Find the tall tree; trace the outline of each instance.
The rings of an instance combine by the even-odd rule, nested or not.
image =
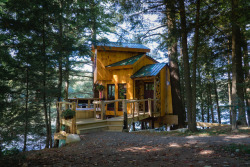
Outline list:
[[[200,0],[197,0],[196,3],[196,14],[195,25],[194,48],[194,54],[192,58],[193,62],[192,63],[192,123],[193,121],[196,125],[196,71],[197,59],[199,43],[199,33],[200,23],[199,25],[200,19]]]
[[[182,129],[185,125],[185,111],[182,104],[180,85],[179,67],[178,62],[177,44],[178,42],[178,33],[176,25],[176,20],[175,1],[169,1],[167,0],[166,3],[167,26],[168,28],[168,53],[170,69],[171,92],[172,93],[173,113],[177,115],[178,115],[178,127]]]
[[[192,93],[190,75],[190,69],[188,51],[187,41],[187,37],[186,18],[186,14],[185,9],[184,0],[179,0],[179,4],[181,23],[181,28],[182,46],[182,52],[183,56],[184,72],[185,89],[186,95],[187,110],[188,120],[188,126],[189,130],[194,131],[196,131],[196,121],[193,116],[196,113],[193,113],[192,104]]]
[[[244,109],[244,96],[242,84],[243,84],[242,62],[241,45],[241,40],[240,35],[241,35],[239,23],[238,22],[240,9],[239,6],[239,0],[232,0],[231,7],[232,5],[232,103],[233,107],[232,112],[232,130],[236,130],[237,129],[236,122],[236,107],[240,108],[239,109],[239,114],[238,118],[241,123],[242,124],[246,124],[246,121]]]

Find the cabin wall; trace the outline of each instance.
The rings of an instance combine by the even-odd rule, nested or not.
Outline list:
[[[167,88],[166,86],[167,80],[166,76],[167,78],[167,67],[164,67],[160,72],[160,79],[161,85],[160,89],[161,95],[161,116],[164,116],[167,112],[167,105],[168,105],[166,101],[167,98],[169,98],[165,95],[167,95]]]
[[[112,80],[112,74],[109,69],[108,71],[105,67],[106,66],[117,62],[123,60],[137,55],[141,53],[135,52],[130,52],[112,51],[107,51],[99,50],[98,49],[96,58],[97,57],[95,73],[94,73],[96,77],[95,78],[95,83],[96,81],[107,80]]]
[[[134,93],[133,85],[133,81],[130,77],[132,74],[133,69],[124,69],[120,70],[114,70],[110,71],[110,75],[112,76],[111,80],[106,80],[100,81],[100,85],[101,84],[105,86],[104,92],[103,90],[104,98],[107,99],[108,90],[107,89],[107,85],[110,84],[115,84],[115,99],[118,99],[118,84],[126,84],[127,91],[126,92],[126,99],[134,99],[133,95]],[[117,115],[123,115],[123,113],[122,111],[118,111],[118,102],[115,103],[115,108]],[[108,111],[107,110],[106,115],[114,115],[114,111]],[[129,114],[130,112],[130,105],[128,105],[127,110]]]

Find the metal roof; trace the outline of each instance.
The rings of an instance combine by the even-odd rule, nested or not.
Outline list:
[[[114,42],[111,42],[107,43],[97,43],[97,46],[101,46],[112,47],[116,47],[129,48],[144,49],[149,49],[149,48],[141,44],[133,43],[128,43]]]
[[[156,76],[161,70],[165,65],[166,67],[166,63],[156,63],[158,64],[153,64],[147,65],[143,67],[130,77],[132,78],[147,77]]]
[[[111,64],[105,67],[113,67],[117,66],[132,65],[133,64],[141,58],[144,54],[139,54],[139,55],[131,57],[115,63]]]

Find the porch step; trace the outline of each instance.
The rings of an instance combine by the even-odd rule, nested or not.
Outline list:
[[[123,125],[123,121],[115,120],[107,120],[107,125]]]
[[[92,119],[94,120],[79,121],[77,121],[76,126],[77,124],[77,129],[86,128],[96,127],[105,126],[107,125],[107,121],[105,120],[96,120]]]
[[[103,125],[105,126],[98,126],[86,128],[83,128],[77,129],[77,134],[81,134],[79,135],[86,133],[90,133],[101,132],[107,130],[108,126],[107,128],[107,125]]]
[[[86,128],[77,129],[77,134],[92,133],[100,132],[105,131],[120,132],[122,132],[123,128],[123,125],[106,125],[102,126],[97,126]]]
[[[122,132],[123,128],[123,125],[108,125],[108,130],[107,131],[121,132]]]

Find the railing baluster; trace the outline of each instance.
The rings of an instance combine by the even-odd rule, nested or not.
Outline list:
[[[94,118],[96,118],[96,106],[98,105],[94,104]]]
[[[127,110],[127,102],[125,98],[122,102],[123,106],[123,108],[124,122],[123,131],[128,131],[128,123]]]
[[[152,117],[152,111],[151,102],[151,98],[148,98],[148,111],[150,116]]]
[[[145,105],[146,101],[143,101],[143,111],[145,117]]]

